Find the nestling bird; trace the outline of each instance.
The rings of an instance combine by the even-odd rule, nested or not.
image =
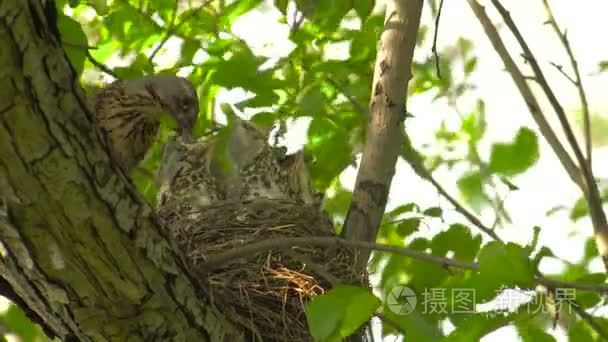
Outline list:
[[[184,215],[221,201],[247,201],[261,198],[272,199],[286,199],[305,204],[315,204],[319,202],[313,191],[302,151],[288,156],[281,148],[270,146],[268,130],[240,118],[235,114],[225,110],[229,124],[223,129],[223,133],[208,140],[201,140],[191,144],[184,144],[178,137],[169,140],[163,155],[159,173],[159,202],[161,206],[171,202]]]
[[[158,131],[162,115],[167,115],[177,123],[181,136],[187,138],[191,137],[192,131],[198,115],[198,97],[192,84],[185,78],[169,75],[153,75],[136,79],[115,81],[100,92],[96,97],[95,112],[98,125],[105,131],[108,136],[113,156],[119,163],[126,173],[130,173],[144,157],[146,153],[153,143]]]

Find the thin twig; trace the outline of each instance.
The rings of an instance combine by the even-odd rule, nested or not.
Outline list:
[[[164,29],[164,27],[160,25],[148,15],[139,8],[134,6],[127,0],[115,0],[121,4],[133,10],[138,13],[138,15],[157,30],[160,31]],[[185,35],[181,34],[174,30],[172,34],[186,41],[196,41],[192,37]],[[198,8],[193,11],[196,12]],[[187,16],[190,17],[191,15]]]
[[[556,69],[569,81],[574,85],[576,86],[577,84],[575,80],[563,70],[563,66],[557,64],[553,62],[548,62]]]
[[[575,157],[583,171],[584,178],[587,176],[584,171],[586,168],[585,160],[583,155],[564,110],[556,96],[546,80],[542,71],[537,61],[527,43],[505,7],[497,0],[491,1],[498,11],[509,29],[516,39],[523,51],[525,57],[533,71],[537,83],[540,85],[557,115],[568,142],[574,153]]]
[[[184,16],[176,26],[175,23],[177,9],[175,10],[172,18],[168,28],[163,38],[157,47],[154,49],[149,58],[151,62],[160,50],[166,43],[175,33],[178,30],[191,18],[196,15],[199,11],[203,9],[210,4],[214,0],[207,0],[189,13]],[[176,0],[176,8],[177,6],[178,0]]]
[[[470,6],[483,28],[488,38],[504,64],[507,71],[512,78],[527,106],[541,133],[548,142],[569,176],[579,187],[584,188],[585,185],[581,176],[581,172],[557,137],[551,126],[549,124],[536,98],[527,82],[525,77],[509,53],[503,42],[494,25],[486,13],[484,7],[479,4],[476,0],[467,0]]]
[[[115,78],[116,79],[120,79],[120,77],[109,67],[102,63],[98,61],[91,55],[90,51],[86,50],[86,56],[89,61],[96,67],[105,73]]]
[[[411,257],[420,260],[442,265],[465,269],[477,269],[477,265],[473,262],[462,261],[440,257],[434,255],[411,249],[389,245],[363,241],[353,240],[348,240],[336,237],[288,237],[254,242],[208,256],[205,262],[200,265],[202,270],[210,271],[227,263],[237,259],[253,255],[257,253],[272,250],[285,250],[297,246],[338,247],[353,247],[361,250],[372,251],[374,250],[394,253],[403,256]]]
[[[440,65],[440,61],[439,56],[437,50],[437,41],[439,29],[439,26],[440,18],[444,2],[444,0],[441,0],[439,6],[437,14],[437,16],[435,19],[435,28],[433,41],[432,50],[433,53],[435,58],[435,62],[437,77],[441,80]]]
[[[160,50],[166,43],[171,36],[172,35],[171,33],[174,27],[175,21],[177,17],[178,6],[179,4],[179,0],[175,0],[172,14],[168,28],[166,32],[165,33],[164,37],[154,50],[152,52],[149,57],[149,60],[152,62],[155,57]]]
[[[601,295],[605,295],[608,294],[608,284],[588,284],[568,282],[549,278],[539,275],[536,279],[542,279],[542,285],[552,289],[573,288],[586,291],[596,292]]]
[[[523,75],[510,56],[493,24],[485,12],[484,7],[479,4],[476,0],[468,0],[469,4],[482,26],[492,44],[508,70],[529,108],[543,135],[553,149],[573,181],[587,194],[589,185],[594,188],[597,195],[596,183],[588,183],[589,175],[585,170],[587,165],[582,162],[583,173],[582,178],[579,170],[556,137],[554,132],[548,124],[537,102],[525,80]],[[607,336],[604,330],[594,319],[595,318],[586,312],[581,307],[575,306],[575,310],[581,318],[589,323],[600,336]],[[511,24],[510,30],[513,30],[513,24],[508,15],[508,11],[504,16],[505,11],[503,7],[502,15],[506,22]],[[601,253],[605,238],[595,238]],[[525,57],[533,65],[538,66],[530,53]],[[539,75],[535,71],[535,80],[542,85],[544,78],[541,81]],[[598,233],[597,221],[592,214],[594,224],[594,228]],[[590,203],[590,207],[595,205],[597,210],[597,204]],[[541,276],[540,271],[536,270],[537,275]],[[600,227],[599,231],[606,230]],[[602,255],[604,261],[607,259]],[[549,287],[553,284],[546,284]],[[525,47],[528,47],[523,41]],[[603,216],[603,212],[599,216]]]
[[[428,181],[435,187],[439,194],[448,200],[455,210],[465,217],[470,222],[492,238],[498,241],[502,241],[498,235],[489,227],[483,224],[480,219],[468,210],[446,191],[444,187],[435,179],[430,171],[426,168],[420,155],[413,147],[406,134],[406,140],[405,147],[400,154],[400,155],[410,166],[417,175],[423,179]]]
[[[424,166],[422,163],[415,162],[412,158],[403,153],[401,155],[403,159],[407,161],[417,174],[423,179],[428,181],[436,188],[440,195],[447,199],[457,212],[462,215],[470,222],[495,240],[502,241],[498,235],[493,230],[493,229],[485,225],[472,213],[468,210],[446,191],[444,187],[440,184]],[[369,115],[369,111],[363,107],[363,105],[354,97],[346,93],[344,89],[334,80],[328,77],[327,80],[329,82],[347,97],[347,98],[360,114],[367,116]]]
[[[571,308],[578,314],[578,316],[590,325],[603,340],[608,340],[608,333],[603,326],[598,323],[595,319],[595,317],[585,311],[583,307],[577,302],[571,299],[569,302]]]
[[[492,2],[502,17],[505,23],[521,47],[527,60],[531,67],[537,82],[543,90],[556,113],[563,130],[577,160],[581,165],[581,169],[585,168],[584,158],[571,126],[564,110],[557,97],[549,85],[540,67],[522,34],[505,7],[497,0],[492,0]]]
[[[573,84],[577,87],[581,103],[584,125],[584,132],[588,167],[592,169],[592,140],[590,124],[590,117],[589,106],[587,100],[586,93],[583,86],[577,61],[572,50],[565,31],[562,32],[557,23],[547,0],[543,0],[543,2],[549,18],[549,22],[558,36],[566,51],[569,57],[571,65],[575,75],[575,79],[573,80],[569,78]]]
[[[67,41],[62,40],[62,44],[66,46],[68,46],[78,48],[85,50],[95,50],[99,48],[97,46],[81,45],[83,44],[74,43]]]
[[[565,112],[558,99],[546,80],[542,71],[533,54],[523,36],[507,11],[498,0],[491,0],[498,11],[525,54],[530,65],[536,77],[536,81],[541,87],[553,109],[557,115],[568,142],[582,171],[583,180],[582,189],[588,204],[590,210],[590,214],[595,234],[595,238],[599,253],[606,269],[608,270],[608,221],[605,213],[603,209],[601,197],[594,177],[593,172],[583,154],[574,134]]]
[[[464,216],[471,223],[494,239],[498,241],[502,241],[500,237],[495,233],[493,229],[483,224],[474,214],[469,211],[453,197],[445,190],[442,185],[438,183],[434,177],[428,172],[426,179],[432,184],[443,197],[447,199],[457,212]]]
[[[330,77],[326,77],[325,79],[341,93],[342,93],[356,110],[360,113],[365,115],[366,117],[369,116],[369,112],[354,96],[347,92],[345,88],[339,83],[335,80]]]

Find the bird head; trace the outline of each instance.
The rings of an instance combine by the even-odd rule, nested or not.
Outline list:
[[[176,122],[182,135],[190,137],[198,116],[199,108],[198,97],[192,83],[188,80],[179,76],[162,75],[157,75],[147,76],[139,79],[128,81],[127,87],[137,95],[141,95],[151,100],[145,111],[149,114],[154,115],[168,114],[170,118]]]

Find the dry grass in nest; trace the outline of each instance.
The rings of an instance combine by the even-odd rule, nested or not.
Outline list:
[[[304,341],[311,340],[304,313],[304,305],[312,297],[323,293],[336,282],[365,284],[365,279],[361,279],[352,271],[353,254],[350,250],[295,246],[287,251],[267,251],[229,262],[208,272],[200,267],[208,256],[258,241],[278,239],[288,237],[335,236],[331,221],[315,206],[276,200],[257,200],[245,202],[227,202],[213,205],[181,217],[165,208],[159,214],[166,222],[178,244],[185,250],[194,268],[209,283],[209,289],[214,301],[223,305],[222,309],[229,310],[225,316],[238,322],[251,331],[253,336],[265,341]]]

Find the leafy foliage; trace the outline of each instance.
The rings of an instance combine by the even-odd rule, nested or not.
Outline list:
[[[323,341],[339,341],[357,331],[362,324],[369,320],[373,313],[380,306],[380,300],[366,290],[355,286],[340,285],[335,287],[324,295],[315,298],[307,305],[306,312],[308,323],[313,336],[316,340]]]
[[[18,336],[23,342],[46,341],[50,341],[43,332],[41,328],[35,324],[31,322],[21,309],[12,303],[4,312],[0,313],[0,328],[2,329],[3,335],[8,334]],[[2,341],[6,340],[5,336],[2,336]]]
[[[493,172],[510,176],[521,173],[531,167],[534,162],[538,159],[539,151],[536,134],[530,129],[526,128],[521,128],[517,134],[513,142],[509,144],[500,143],[493,146],[489,165],[489,169]]]

